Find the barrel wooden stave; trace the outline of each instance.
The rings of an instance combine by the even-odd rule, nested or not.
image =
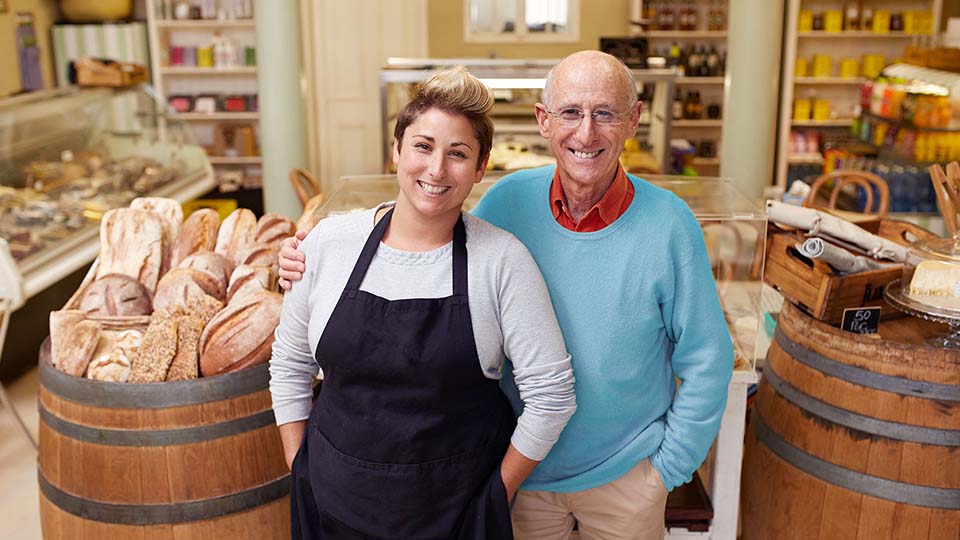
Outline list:
[[[845,488],[813,476],[778,455],[756,436],[757,422],[752,422],[745,447],[743,494],[744,539],[870,539],[895,538],[923,539],[960,538],[960,511],[895,502]],[[789,444],[815,457],[854,471],[907,484],[955,489],[960,488],[960,450],[957,446],[917,443],[873,434],[836,424],[788,401],[771,384],[775,377],[765,377],[758,390],[754,416]],[[918,347],[925,335],[940,329],[920,323],[920,330],[909,334],[910,318],[887,323],[885,338],[899,340],[898,344],[847,334],[813,320],[786,303],[777,330],[805,348],[838,360],[834,347],[843,347],[841,362],[877,373],[943,385],[956,384],[960,363],[955,352]],[[806,395],[840,408],[866,416],[904,424],[954,431],[960,428],[959,402],[903,395],[855,384],[806,366],[791,356],[775,339],[768,356],[768,366],[778,378]]]
[[[209,540],[213,538],[288,538],[290,521],[287,469],[278,430],[273,419],[266,366],[259,366],[256,373],[234,374],[192,382],[139,386],[67,378],[53,370],[43,352],[41,358],[39,481],[42,530],[45,538]],[[143,408],[135,408],[143,395]],[[183,390],[184,397],[170,390]]]

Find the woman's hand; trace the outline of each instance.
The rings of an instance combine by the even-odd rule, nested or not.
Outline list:
[[[506,491],[508,502],[512,502],[519,487],[536,466],[539,462],[528,458],[515,449],[511,443],[501,463],[500,470],[501,477]]]
[[[279,429],[286,462],[289,469],[292,469],[293,462],[302,444],[305,431],[306,421],[302,420],[279,425]]]
[[[289,237],[283,240],[278,254],[279,272],[279,285],[284,290],[289,290],[292,286],[292,282],[300,280],[305,269],[305,257],[303,253],[298,250],[301,241],[305,238],[309,231],[301,230],[295,233],[295,236]]]

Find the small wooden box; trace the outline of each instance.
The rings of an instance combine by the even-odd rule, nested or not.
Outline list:
[[[835,325],[841,323],[844,309],[854,307],[881,306],[881,318],[889,319],[903,314],[883,301],[883,290],[887,283],[902,276],[902,265],[852,274],[841,274],[822,261],[808,258],[799,253],[796,246],[806,240],[801,232],[787,231],[772,226],[768,232],[764,281],[779,291],[783,296],[816,319]],[[881,219],[876,234],[902,245],[909,245],[918,240],[936,237],[931,232],[910,223],[886,219]]]

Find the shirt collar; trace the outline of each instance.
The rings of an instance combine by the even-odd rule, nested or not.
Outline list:
[[[630,182],[623,167],[618,164],[615,179],[603,196],[584,216],[588,215],[596,211],[605,225],[611,225],[619,216],[624,200],[628,193]],[[559,168],[556,168],[550,190],[551,211],[554,218],[558,219],[562,213],[569,215],[566,200],[560,180]]]

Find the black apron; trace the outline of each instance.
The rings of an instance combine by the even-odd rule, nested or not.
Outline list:
[[[508,502],[499,466],[515,426],[515,417],[497,382],[483,375],[477,354],[468,301],[466,236],[462,215],[455,226],[453,245],[453,295],[445,298],[389,300],[358,290],[392,216],[392,209],[380,221],[370,235],[318,343],[316,357],[325,377],[308,421],[304,440],[292,466],[291,511],[293,539],[511,540],[512,536]]]

